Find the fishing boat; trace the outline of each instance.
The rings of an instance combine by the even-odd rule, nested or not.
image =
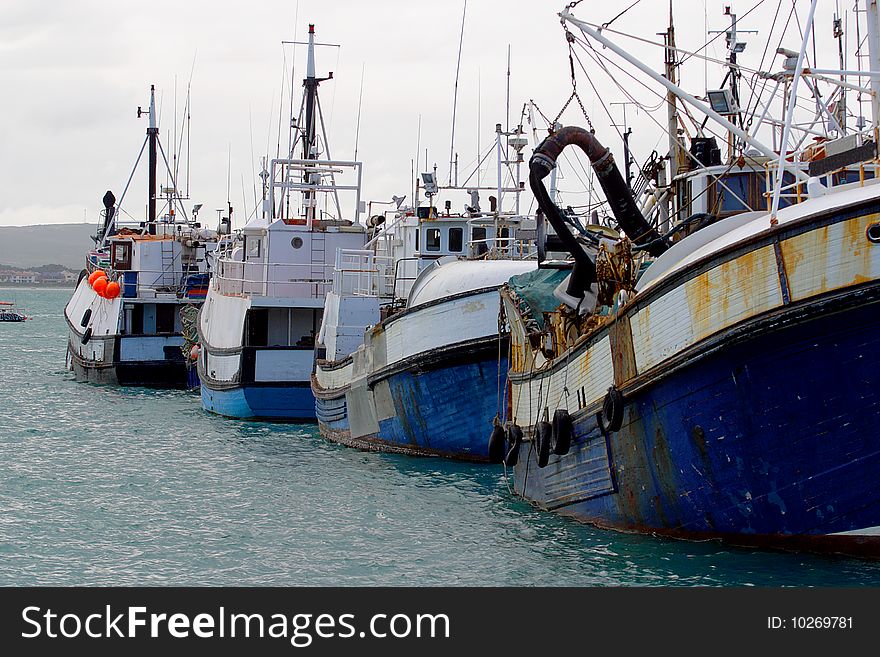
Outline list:
[[[65,309],[68,332],[68,363],[78,381],[127,385],[183,388],[198,385],[190,356],[195,336],[185,334],[186,321],[205,299],[209,276],[209,256],[217,247],[221,232],[228,232],[223,221],[217,231],[205,228],[196,220],[200,205],[195,205],[190,219],[183,204],[188,196],[178,191],[175,172],[169,165],[159,138],[155,101],[155,88],[151,87],[149,108],[145,112],[139,108],[138,116],[148,116],[147,136],[118,204],[111,190],[103,196],[104,208],[93,248],[88,254],[76,288]],[[123,202],[144,150],[148,150],[148,183],[147,214],[143,221],[137,221],[124,211]],[[170,184],[157,190],[158,157],[162,154]]]
[[[30,319],[23,310],[17,310],[13,302],[4,301],[0,301],[0,322],[22,322]]]
[[[878,17],[876,1],[867,5],[870,89],[857,86],[843,66],[832,72],[805,68],[804,55],[816,5],[812,2],[800,51],[780,51],[785,63],[775,79],[786,91],[786,115],[774,124],[782,131],[778,149],[769,148],[741,128],[739,110],[718,111],[736,93],[707,94],[708,103],[684,92],[670,72],[661,76],[609,38],[609,32],[574,16],[570,7],[560,13],[573,45],[582,37],[605,56],[616,56],[665,88],[672,113],[686,105],[729,132],[728,161],[705,160],[706,141],[693,138],[690,149],[670,149],[670,163],[684,163],[656,187],[668,211],[643,214],[609,152],[591,130],[563,127],[538,146],[530,161],[530,186],[569,254],[567,267],[545,271],[546,278],[515,276],[502,290],[503,309],[510,328],[509,413],[499,457],[512,469],[515,492],[539,507],[605,528],[698,540],[719,539],[735,544],[880,556],[880,407],[876,402],[878,328],[880,324],[880,185],[877,181]],[[572,144],[587,154],[622,235],[576,238],[543,183],[566,148]],[[839,102],[845,89],[859,88],[870,100],[874,125],[843,126],[844,113],[828,112],[828,96],[813,95],[822,122],[835,132],[792,154],[789,150],[799,83],[813,91],[819,78],[838,89],[830,94]],[[752,198],[700,207],[693,204],[699,189],[704,203],[732,190]],[[736,66],[736,16],[728,32],[729,64]],[[667,56],[675,51],[671,25],[665,42]],[[662,230],[662,219],[673,219],[670,230]]]
[[[436,168],[416,181],[415,206],[397,209],[391,218],[373,217],[374,235],[362,250],[338,252],[320,335],[318,360],[312,382],[320,433],[328,439],[362,449],[425,456],[441,456],[484,463],[488,458],[484,435],[498,413],[507,365],[497,357],[507,353],[506,333],[499,326],[498,287],[513,275],[535,270],[537,264],[525,231],[520,234],[524,218],[519,211],[521,186],[517,179],[504,184],[501,173],[511,164],[518,170],[525,141],[521,127],[508,132],[496,124],[497,186],[490,187],[471,186],[464,212],[453,212],[450,199],[441,210],[435,200],[440,191],[464,190],[456,184],[438,186]],[[489,209],[480,209],[480,189],[494,190]],[[511,199],[509,211],[501,208],[502,193]],[[423,206],[419,199],[422,184],[428,201]]]
[[[309,26],[308,53],[302,112],[292,121],[296,134],[287,157],[264,161],[262,212],[244,226],[234,240],[217,255],[215,272],[198,323],[200,354],[198,364],[203,408],[227,417],[304,422],[315,422],[315,402],[309,385],[315,357],[315,341],[322,319],[325,297],[331,286],[333,264],[337,249],[360,249],[366,241],[366,228],[360,223],[362,162],[331,159],[318,93],[319,84],[329,79],[316,77],[314,24]],[[344,201],[353,198],[353,208],[344,207]],[[301,149],[301,157],[296,159],[294,151]]]

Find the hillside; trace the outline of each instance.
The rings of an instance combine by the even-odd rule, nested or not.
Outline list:
[[[14,267],[27,268],[50,264],[59,264],[78,271],[83,267],[85,253],[94,246],[91,236],[97,231],[95,224],[61,224],[12,227],[0,227],[0,263]]]

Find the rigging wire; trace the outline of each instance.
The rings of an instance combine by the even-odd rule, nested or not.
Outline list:
[[[636,0],[626,8],[619,13],[613,18],[605,23],[604,22],[602,28],[606,28],[638,4],[642,0]]]
[[[610,71],[597,59],[603,59],[637,82],[643,85],[651,92],[659,95],[659,92],[648,87],[631,73],[613,61],[603,55],[589,44],[589,50],[586,46],[582,46],[587,54],[589,55],[611,76]],[[752,209],[749,204],[725,184],[720,175],[714,177],[713,182],[717,182],[728,191],[748,209]],[[703,166],[687,148],[685,144],[676,136],[672,136],[681,147],[684,153],[691,159],[700,166]],[[665,131],[665,127],[654,117],[649,112],[647,116],[663,130]],[[720,134],[716,133],[711,130],[706,130],[711,134],[717,137],[721,138]],[[628,96],[628,93],[621,86],[621,90]],[[589,77],[584,68],[585,76]]]
[[[682,58],[678,65],[684,64],[690,57],[699,56],[698,53],[706,48],[726,33],[724,31],[720,32],[710,39],[702,46],[695,51]],[[742,20],[748,16],[764,3],[765,0],[758,0],[755,5],[750,8],[746,13],[738,17],[738,20]]]

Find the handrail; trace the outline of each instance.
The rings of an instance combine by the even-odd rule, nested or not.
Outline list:
[[[235,260],[220,257],[216,264],[212,280],[213,289],[222,294],[230,296],[257,296],[295,298],[323,298],[332,287],[332,265],[325,263],[268,263],[259,261]]]

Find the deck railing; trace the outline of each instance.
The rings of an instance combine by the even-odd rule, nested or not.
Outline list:
[[[229,296],[259,296],[289,298],[323,299],[332,286],[333,280],[333,266],[325,263],[271,263],[255,261],[240,261],[222,257],[216,261],[216,267],[212,280],[213,287],[217,292]]]
[[[333,274],[333,289],[341,295],[391,297],[393,275],[394,277],[392,257],[376,255],[372,250],[356,249],[338,249]]]

